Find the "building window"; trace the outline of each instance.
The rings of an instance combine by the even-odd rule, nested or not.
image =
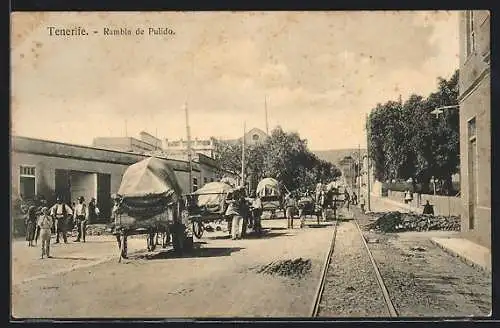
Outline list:
[[[258,134],[254,134],[252,137],[252,138],[254,141],[258,141],[259,139],[259,135]]]
[[[469,139],[475,138],[476,136],[476,118],[474,117],[468,121],[468,135]]]
[[[198,188],[198,180],[197,178],[193,178],[193,192],[197,190]]]
[[[23,198],[28,199],[33,198],[36,194],[36,171],[35,167],[31,166],[20,166],[19,194]]]
[[[475,40],[474,19],[474,15],[472,10],[468,10],[467,12],[466,10],[466,36],[465,34],[466,40],[466,57],[469,57],[475,50]]]

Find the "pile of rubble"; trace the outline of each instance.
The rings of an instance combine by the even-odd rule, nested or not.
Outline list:
[[[90,224],[92,225],[87,225],[86,234],[89,235],[94,236],[107,235],[111,235],[111,233],[110,226],[106,224]]]
[[[368,229],[384,232],[424,231],[435,230],[456,231],[460,231],[460,217],[454,216],[446,217],[448,216],[439,216],[427,215],[412,213],[390,212],[388,213],[378,214],[375,222],[371,223],[368,227]]]
[[[296,278],[300,279],[306,276],[311,270],[311,260],[309,259],[305,260],[300,258],[293,260],[287,260],[272,262],[260,268],[257,272],[259,273],[289,277]]]

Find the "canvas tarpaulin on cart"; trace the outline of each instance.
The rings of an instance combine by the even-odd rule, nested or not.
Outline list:
[[[201,208],[203,208],[212,212],[218,212],[222,210],[225,206],[225,202],[227,195],[233,188],[229,185],[225,183],[221,182],[211,182],[206,184],[201,188],[194,192],[197,198],[196,205]]]
[[[178,197],[181,193],[181,189],[176,178],[175,174],[166,161],[162,159],[152,157],[134,164],[127,168],[123,176],[117,195],[122,198],[122,209],[131,216],[138,217],[150,217],[155,216],[165,211],[167,206],[171,206],[177,201]]]
[[[272,178],[265,178],[259,182],[256,189],[256,193],[259,197],[274,196],[279,196],[280,194],[278,181]]]

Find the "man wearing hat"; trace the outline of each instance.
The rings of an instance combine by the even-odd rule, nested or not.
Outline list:
[[[79,243],[83,235],[83,242],[85,242],[85,231],[81,231],[87,227],[84,227],[87,214],[87,207],[85,203],[85,200],[83,196],[78,197],[78,203],[75,207],[74,216],[75,224],[77,228],[78,232],[77,239],[74,241]]]
[[[66,233],[67,229],[67,218],[72,216],[73,214],[71,207],[62,202],[61,197],[57,197],[57,201],[55,205],[50,209],[50,214],[55,220],[56,244],[59,243],[59,235],[62,234],[64,243],[67,243],[67,237]]]
[[[42,251],[41,258],[43,259],[44,255],[50,258],[50,248],[51,230],[53,223],[51,216],[49,215],[49,211],[47,207],[43,207],[41,210],[41,214],[37,221],[37,225],[39,229],[42,246]]]
[[[231,191],[227,201],[229,204],[226,210],[226,216],[232,217],[231,228],[231,235],[233,240],[237,239],[241,239],[242,233],[242,225],[243,217],[242,215],[244,203],[244,191],[243,187],[236,187]]]

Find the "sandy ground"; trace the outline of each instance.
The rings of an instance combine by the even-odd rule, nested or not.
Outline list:
[[[492,289],[491,274],[468,265],[458,258],[448,254],[430,242],[430,237],[456,236],[459,232],[438,231],[420,232],[389,233],[385,234],[364,231],[365,237],[383,278],[395,307],[400,317],[475,316],[487,316],[491,309],[492,297]],[[367,217],[358,215],[361,225],[368,223]]]
[[[109,237],[91,237],[85,245],[75,243],[54,247],[53,254],[57,259],[39,260],[39,249],[28,249],[23,243],[13,246],[13,266],[12,315],[17,318],[33,318],[146,317],[224,317],[309,316],[323,261],[333,234],[332,226],[287,230],[285,220],[266,220],[262,222],[267,234],[260,239],[254,238],[234,241],[228,240],[222,232],[205,233],[191,256],[177,257],[169,250],[151,253],[140,252],[119,264],[116,260],[116,243]],[[311,261],[310,270],[302,279],[259,273],[258,269],[274,261],[299,258]],[[146,245],[144,240],[136,240],[133,248],[144,249]]]
[[[361,235],[358,230],[353,220],[341,222],[340,220],[336,237],[334,250],[326,278],[325,286],[319,309],[318,317],[388,317],[389,313],[383,299],[383,295],[379,287],[366,250],[363,244]]]

